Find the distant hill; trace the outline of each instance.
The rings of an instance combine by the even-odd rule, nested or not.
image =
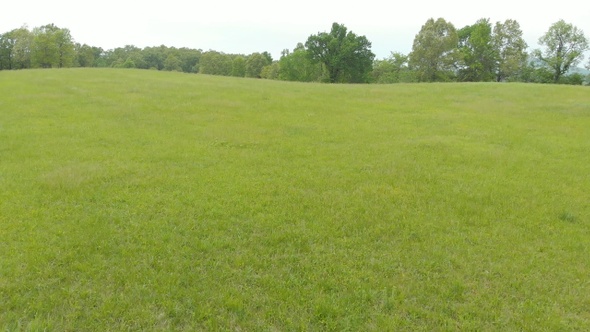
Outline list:
[[[577,73],[585,76],[590,75],[590,70],[587,69],[582,67],[573,67],[575,68],[571,68],[568,72],[568,74],[572,74]]]

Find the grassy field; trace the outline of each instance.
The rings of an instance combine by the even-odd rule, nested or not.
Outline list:
[[[590,87],[506,84],[319,85],[146,71],[73,69],[0,72],[0,329],[10,331],[230,330],[235,331],[456,331],[590,331]]]

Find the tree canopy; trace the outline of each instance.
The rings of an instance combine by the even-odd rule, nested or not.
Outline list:
[[[545,46],[544,51],[536,50],[535,53],[540,60],[553,70],[553,80],[556,84],[564,74],[574,65],[580,62],[583,58],[583,54],[588,48],[588,42],[582,30],[579,29],[573,25],[565,22],[564,20],[560,20],[552,25],[546,33],[539,40],[539,44]]]
[[[523,33],[518,22],[511,19],[493,24],[486,18],[482,18],[471,24],[458,29],[450,22],[442,18],[431,18],[426,21],[414,38],[411,52],[407,54],[393,51],[389,57],[376,60],[369,40],[348,30],[343,24],[333,23],[330,31],[310,35],[305,42],[299,42],[292,51],[284,49],[278,61],[274,61],[269,52],[256,52],[249,54],[229,54],[220,51],[169,47],[164,45],[142,48],[130,45],[107,50],[91,45],[76,43],[68,29],[49,24],[29,29],[26,25],[0,34],[0,70],[9,70],[33,68],[90,67],[107,67],[161,70],[218,75],[311,82],[350,83],[388,83],[448,81],[487,81],[508,82],[515,81],[539,83],[590,84],[590,76],[587,71],[576,66],[586,66],[590,71],[590,63],[583,62],[585,53],[589,48],[588,40],[580,29],[560,19],[538,40],[543,49],[527,53],[527,44],[523,38]]]
[[[305,44],[309,55],[313,62],[318,62],[324,65],[328,74],[328,81],[331,83],[363,83],[368,81],[369,75],[375,55],[371,51],[371,44],[365,36],[358,36],[341,24],[333,23],[330,33],[322,32],[315,35],[310,35]]]
[[[33,29],[32,49],[33,49],[31,61],[35,67],[48,68],[55,68],[70,67],[74,64],[75,54],[74,42],[69,30],[60,28],[52,24]]]
[[[522,36],[522,31],[518,22],[514,20],[508,19],[503,23],[497,22],[494,27],[492,41],[496,54],[496,59],[497,63],[496,70],[496,80],[498,82],[517,78],[519,73],[520,69],[524,67],[528,56],[526,52],[527,45]]]
[[[462,63],[458,72],[459,81],[490,81],[494,79],[496,62],[496,51],[493,46],[492,39],[492,26],[488,19],[480,19],[474,24],[463,28],[458,31],[459,41],[459,50]]]
[[[282,55],[279,61],[279,67],[278,78],[282,80],[308,82],[317,81],[321,81],[323,70],[322,63],[313,62],[309,56],[305,47],[302,43],[299,43],[291,53],[288,49],[282,51]]]
[[[459,39],[457,32],[453,24],[441,18],[435,20],[431,17],[422,27],[419,33],[416,35],[410,55],[410,67],[415,70],[419,81],[425,81],[430,82],[451,80],[455,75],[455,71],[459,57],[458,48],[457,48]]]

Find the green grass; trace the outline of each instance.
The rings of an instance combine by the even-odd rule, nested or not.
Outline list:
[[[584,87],[508,84],[319,85],[144,71],[71,69],[0,72],[0,329],[9,331],[206,330],[279,331],[454,331],[541,331],[590,330],[590,89]]]

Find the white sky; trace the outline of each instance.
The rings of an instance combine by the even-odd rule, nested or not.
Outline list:
[[[311,0],[285,1],[257,0],[232,0],[184,1],[180,0],[152,1],[101,0],[92,2],[64,0],[24,0],[6,2],[0,11],[0,34],[25,25],[30,29],[52,23],[61,28],[68,28],[76,42],[109,49],[130,45],[141,47],[161,45],[246,54],[267,51],[277,60],[283,49],[293,49],[299,41],[304,43],[309,35],[324,31],[329,31],[333,22],[341,23],[358,35],[365,35],[372,43],[372,50],[380,60],[394,51],[406,54],[411,50],[413,39],[427,19],[441,17],[454,24],[457,29],[474,23],[481,18],[490,18],[492,23],[512,18],[519,22],[530,49],[538,48],[537,41],[551,25],[561,19],[582,29],[590,40],[590,0],[562,0],[550,4],[541,2],[533,4],[516,0],[498,0],[483,2],[459,0],[440,1],[435,0],[394,2],[369,0],[355,2]]]

